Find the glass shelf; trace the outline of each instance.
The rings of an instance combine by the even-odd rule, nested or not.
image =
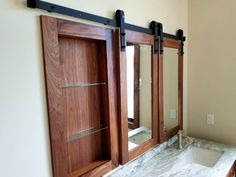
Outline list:
[[[105,130],[109,128],[106,126],[101,126],[100,128],[96,129],[92,128],[92,129],[85,130],[77,134],[69,136],[66,140],[66,143],[70,143],[74,141],[88,136],[99,132]]]
[[[68,88],[74,88],[85,87],[94,86],[103,85],[107,84],[104,82],[100,82],[102,83],[85,83],[74,85],[69,85],[61,86],[61,89]]]

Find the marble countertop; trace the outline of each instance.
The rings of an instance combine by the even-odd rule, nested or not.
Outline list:
[[[176,136],[169,141],[158,146],[139,157],[126,165],[120,167],[115,171],[105,176],[108,177],[226,177],[231,167],[236,159],[236,148],[234,147],[206,140],[199,139],[193,138],[194,142],[189,146],[185,146],[182,150],[177,149]],[[181,153],[191,146],[193,146],[221,152],[224,152],[214,167],[208,167],[197,164],[196,163],[186,162],[178,158]]]

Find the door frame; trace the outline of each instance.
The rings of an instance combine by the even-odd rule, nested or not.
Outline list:
[[[164,50],[162,54],[159,53],[159,96],[160,94],[159,101],[159,137],[160,143],[166,141],[178,133],[179,130],[183,130],[183,56],[181,52],[181,42],[182,41],[164,37],[163,41],[163,45],[164,47],[173,48],[178,50],[178,125],[167,131],[164,131],[164,103],[163,94],[164,90],[163,89],[163,68],[164,60],[165,60],[164,55],[163,55],[165,51]]]
[[[153,48],[154,44],[154,36],[152,35],[138,32],[129,30],[125,30],[126,37],[126,41],[131,43],[151,45],[152,47],[152,139],[147,141],[130,151],[128,149],[128,121],[127,116],[128,118],[127,109],[127,95],[126,60],[126,52],[120,50],[120,32],[118,28],[116,31],[116,40],[117,44],[116,46],[118,55],[117,56],[118,80],[118,101],[119,125],[120,153],[120,164],[124,164],[153,147],[158,144],[158,54],[154,52]]]

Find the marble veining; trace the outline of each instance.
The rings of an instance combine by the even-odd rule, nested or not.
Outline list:
[[[182,150],[177,149],[177,145],[176,141],[177,137],[175,136],[167,142],[160,145],[147,152],[141,156],[125,165],[120,167],[119,169],[105,176],[108,177],[225,177],[227,174],[230,168],[236,159],[236,148],[232,146],[229,146],[211,141],[193,138],[194,143],[189,146],[185,146]],[[198,164],[190,162],[185,162],[177,157],[190,146],[194,146],[203,148],[215,151],[224,152],[214,167],[208,167]]]

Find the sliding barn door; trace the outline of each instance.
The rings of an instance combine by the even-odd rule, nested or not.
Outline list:
[[[114,35],[113,30],[54,18],[43,16],[41,17],[43,41],[48,104],[52,158],[54,177],[100,176],[109,171],[118,165],[118,150],[116,96],[116,73],[114,57]]]

